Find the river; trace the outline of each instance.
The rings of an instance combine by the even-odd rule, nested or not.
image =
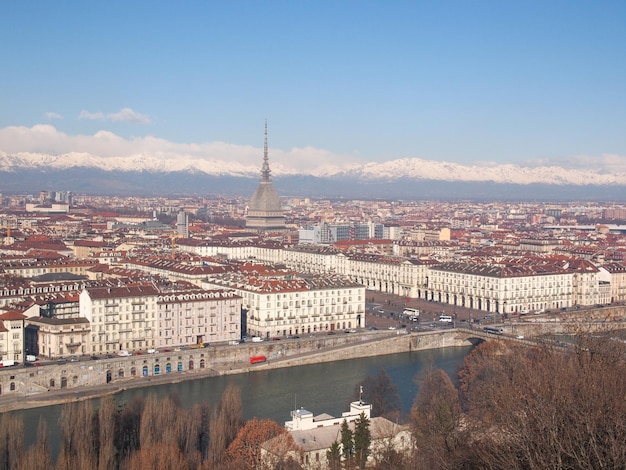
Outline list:
[[[472,346],[419,351],[315,364],[281,369],[261,370],[249,373],[205,378],[176,383],[127,390],[116,395],[115,400],[120,404],[128,402],[135,396],[146,396],[153,392],[159,397],[176,394],[185,408],[199,402],[207,402],[211,407],[218,402],[227,385],[232,383],[240,388],[245,420],[254,417],[273,419],[281,424],[290,419],[290,411],[296,407],[303,407],[315,415],[323,413],[339,416],[347,409],[355,386],[369,375],[375,375],[384,368],[399,391],[403,415],[408,413],[418,390],[415,377],[427,368],[442,369],[456,382],[458,370]],[[12,412],[23,417],[27,447],[33,442],[40,416],[47,421],[53,455],[58,453],[58,422],[63,405],[55,405],[23,410]],[[99,399],[92,399],[94,407],[98,407]],[[367,389],[363,396],[367,399]]]

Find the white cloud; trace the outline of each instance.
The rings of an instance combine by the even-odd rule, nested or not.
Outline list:
[[[151,122],[151,119],[146,115],[141,114],[131,109],[126,107],[115,113],[108,114],[107,117],[113,121],[129,122],[134,123],[140,123],[145,124]]]
[[[79,115],[79,119],[90,120],[109,120],[115,122],[124,122],[144,124],[152,122],[149,116],[137,112],[127,107],[126,107],[115,113],[105,114],[101,112],[97,112],[93,113],[85,110],[82,110]]]
[[[101,112],[92,113],[85,110],[82,110],[79,115],[79,119],[94,120],[101,120],[105,118],[105,115]]]
[[[73,153],[105,158],[128,158],[140,155],[163,163],[192,160],[198,164],[207,164],[213,162],[243,166],[254,172],[260,171],[263,155],[262,147],[233,144],[219,141],[196,143],[179,143],[152,136],[125,138],[106,130],[99,131],[92,135],[68,135],[47,124],[40,124],[30,128],[22,126],[13,126],[0,129],[0,151],[8,154],[27,153],[49,154],[55,156]],[[323,169],[345,167],[356,160],[353,156],[335,154],[326,150],[311,147],[293,148],[286,151],[269,147],[270,166],[274,175],[302,172],[311,173],[326,173]]]
[[[57,113],[53,112],[46,112],[45,114],[45,118],[51,120],[59,119],[63,119],[63,116]]]
[[[592,169],[602,173],[626,173],[626,156],[608,153],[599,155],[577,155],[569,157],[564,157],[549,159],[540,159],[528,161],[527,165],[531,167],[537,167],[556,166],[567,169],[581,169],[579,170]]]
[[[142,168],[195,168],[210,172],[222,169],[252,174],[260,171],[263,155],[263,148],[216,141],[211,142],[179,143],[152,136],[126,138],[106,130],[101,130],[92,135],[69,135],[48,124],[40,124],[32,127],[16,126],[0,128],[0,151],[10,155],[47,155],[78,163],[88,163],[95,160],[108,168],[130,166]],[[371,162],[364,165],[357,154],[337,154],[327,150],[310,147],[297,147],[286,150],[269,147],[270,166],[274,176],[299,173],[321,176],[333,174],[342,170],[360,170],[376,174],[390,170],[389,176],[403,174],[410,170],[415,173],[424,172],[433,165],[437,167],[437,171],[469,173],[483,175],[487,172],[503,179],[505,173],[534,174],[542,167],[557,175],[569,168],[582,174],[586,171],[599,175],[626,175],[626,156],[611,154],[596,156],[576,156],[566,159],[528,163],[522,166],[486,161],[469,167],[410,158],[387,162]]]

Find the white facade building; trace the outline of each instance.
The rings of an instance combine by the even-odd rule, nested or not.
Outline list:
[[[92,354],[117,352],[121,350],[136,351],[154,348],[158,338],[157,331],[157,302],[159,290],[151,283],[114,287],[99,287],[95,288],[87,287],[80,293],[80,316],[87,319],[91,325],[91,340]]]
[[[241,339],[241,298],[232,291],[215,290],[211,291],[197,290],[190,290],[159,294],[157,302],[158,312],[158,336],[156,342],[157,348],[179,345],[206,344],[216,342],[223,342]]]
[[[365,326],[365,287],[335,275],[298,277],[292,274],[280,276],[270,275],[255,277],[240,273],[227,273],[207,279],[205,288],[230,288],[243,298],[243,307],[246,312],[246,332],[248,336],[259,336],[263,338],[280,337],[325,331],[343,330]]]
[[[626,287],[617,269],[614,283],[600,287],[601,277],[597,268],[574,259],[519,256],[504,259],[500,257],[478,261],[454,261],[443,263],[425,259],[378,255],[347,255],[332,247],[316,245],[300,245],[285,248],[279,245],[258,248],[252,242],[242,250],[240,246],[230,248],[223,245],[219,249],[229,258],[266,260],[285,265],[299,272],[322,274],[329,273],[341,275],[370,289],[412,298],[423,298],[489,312],[508,313],[606,303],[626,297]],[[457,246],[448,242],[437,241],[414,244],[406,243],[397,243],[398,253],[419,253],[423,256],[436,255],[438,259],[449,258]],[[537,246],[552,248],[552,240]],[[602,278],[609,277],[607,271]]]
[[[383,417],[371,417],[371,404],[356,401],[350,404],[350,411],[342,413],[342,417],[334,417],[326,413],[316,416],[311,412],[301,408],[291,412],[292,420],[286,422],[285,427],[290,434],[298,449],[291,452],[291,456],[307,470],[317,470],[330,468],[327,458],[327,452],[335,442],[339,443],[341,448],[341,426],[344,419],[353,433],[355,429],[355,422],[362,413],[369,421],[369,428],[371,439],[368,463],[373,463],[375,455],[391,448],[400,453],[408,453],[412,447],[411,434],[408,426],[399,425]],[[279,442],[274,446],[274,440],[270,440],[261,445],[261,460],[269,465],[276,460],[273,449],[281,447]]]
[[[537,266],[529,265],[513,265],[460,262],[450,262],[434,266],[429,271],[429,279],[427,293],[427,299],[489,312],[505,314],[517,312],[527,312],[543,309],[570,307],[572,301],[573,273],[556,266],[539,270]]]

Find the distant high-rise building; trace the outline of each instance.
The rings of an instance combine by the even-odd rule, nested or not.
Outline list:
[[[267,122],[265,128],[264,154],[260,182],[249,203],[246,219],[246,228],[266,230],[286,228],[285,223],[284,215],[279,196],[272,184],[268,158]]]
[[[181,210],[177,216],[177,233],[182,236],[186,238],[189,236],[188,223],[188,216],[185,211]]]

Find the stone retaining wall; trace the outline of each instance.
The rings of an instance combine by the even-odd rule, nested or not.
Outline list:
[[[125,388],[146,386],[146,377],[154,383],[182,381],[205,376],[246,372],[260,368],[276,368],[428,349],[475,344],[477,337],[488,337],[479,327],[476,331],[451,329],[407,334],[406,330],[388,331],[365,331],[348,334],[321,335],[293,340],[268,341],[233,345],[216,345],[201,349],[192,349],[96,360],[85,360],[74,363],[44,365],[39,367],[26,367],[20,366],[0,369],[0,398],[6,396],[22,397],[35,396],[50,390],[75,389],[105,385],[111,383]],[[624,319],[626,313],[624,305],[595,311],[569,312],[545,317],[545,321],[540,317],[531,317],[526,321],[508,322],[502,325],[504,332],[514,337],[520,335],[526,338],[548,334],[571,334],[582,331],[593,332],[620,329],[626,326]],[[250,364],[250,356],[266,355],[267,361],[259,364]]]
[[[395,332],[381,331],[317,336],[295,340],[267,341],[259,343],[248,343],[231,346],[225,345],[212,346],[202,349],[191,349],[108,359],[90,360],[60,364],[50,364],[37,367],[14,367],[0,370],[0,395],[30,396],[55,390],[97,386],[109,383],[130,386],[144,386],[146,378],[157,378],[161,381],[181,381],[205,376],[245,372],[260,368],[275,368],[403,352],[413,350],[437,348],[471,344],[454,330],[408,334],[402,330]],[[264,355],[268,361],[258,364],[250,364],[250,357]]]

